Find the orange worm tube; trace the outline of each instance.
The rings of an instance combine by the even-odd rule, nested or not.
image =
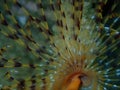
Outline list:
[[[66,77],[65,78],[63,82],[62,83],[62,89],[60,90],[79,90],[80,88],[81,86],[82,88],[82,83],[81,76],[82,76],[80,72],[76,72],[76,73],[71,74]]]
[[[66,90],[80,90],[78,89],[82,86],[82,82],[79,77],[79,76],[75,76],[67,87]]]

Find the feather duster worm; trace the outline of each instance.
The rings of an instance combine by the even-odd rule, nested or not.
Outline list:
[[[119,6],[120,2],[117,0],[87,0],[34,0],[36,1],[28,0],[2,0],[0,4],[0,41],[1,39],[0,50],[0,89],[3,90],[114,90],[112,89],[119,90],[120,88],[120,79],[119,81],[120,73],[120,62],[119,58],[120,40],[120,29],[119,25],[120,23]]]

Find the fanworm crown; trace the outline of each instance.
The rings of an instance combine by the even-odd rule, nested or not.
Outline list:
[[[0,3],[0,90],[120,90],[120,28],[120,0],[1,0]]]

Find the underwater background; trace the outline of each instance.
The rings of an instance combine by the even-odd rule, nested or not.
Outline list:
[[[66,76],[72,75],[77,72],[78,73],[82,72],[83,76],[82,81],[82,86],[75,90],[120,90],[120,0],[33,0],[1,0],[0,3],[0,90],[69,90],[65,88],[67,87],[71,81],[67,81]]]

